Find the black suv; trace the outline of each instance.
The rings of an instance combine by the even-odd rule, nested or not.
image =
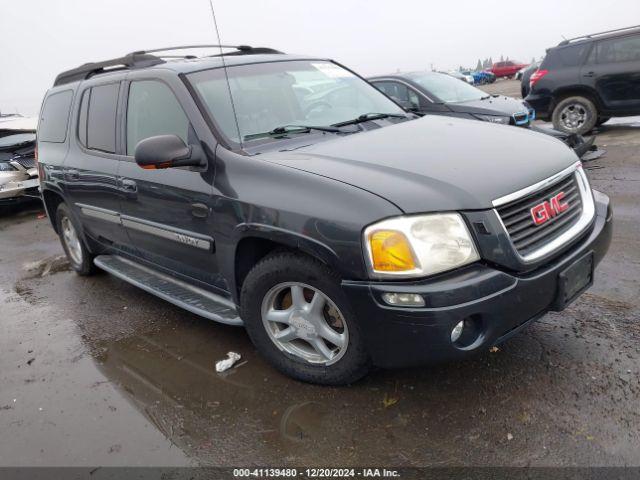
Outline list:
[[[531,90],[525,100],[535,108],[539,118],[552,120],[555,128],[566,132],[583,134],[613,117],[640,115],[640,26],[589,35],[564,41],[549,50],[538,70],[532,74],[530,81]]]
[[[501,342],[547,311],[562,309],[592,284],[594,266],[602,259],[610,243],[612,213],[606,195],[592,191],[579,160],[567,146],[549,136],[483,122],[436,116],[420,118],[408,113],[356,74],[332,61],[243,46],[223,56],[175,59],[140,51],[112,61],[89,64],[59,75],[44,100],[39,123],[38,142],[42,194],[46,209],[73,268],[83,276],[97,267],[203,317],[233,325],[244,325],[257,349],[278,369],[296,378],[317,383],[342,384],[358,380],[374,365],[392,367],[459,358]]]

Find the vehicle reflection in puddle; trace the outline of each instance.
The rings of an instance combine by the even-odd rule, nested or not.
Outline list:
[[[249,457],[252,463],[278,458],[279,452],[305,455],[309,442],[336,437],[335,423],[341,422],[338,416],[327,417],[328,408],[319,398],[333,395],[336,390],[296,383],[276,373],[254,354],[243,330],[199,322],[178,330],[168,329],[92,346],[98,367],[153,424],[177,447],[207,463],[226,463],[236,456],[244,464]],[[241,365],[221,374],[215,372],[215,361],[225,356],[231,344],[243,354]],[[308,458],[322,459],[315,454]]]

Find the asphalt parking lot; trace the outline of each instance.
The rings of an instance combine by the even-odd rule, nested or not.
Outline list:
[[[640,157],[640,118],[614,119],[599,129],[596,142],[607,154],[585,165],[593,186],[611,196],[615,211],[614,239],[609,253],[597,271],[595,285],[565,312],[548,315],[493,352],[487,351],[468,361],[420,369],[376,372],[349,388],[326,388],[298,383],[273,371],[255,352],[243,329],[215,324],[184,311],[108,275],[80,278],[68,269],[60,244],[38,202],[5,212],[0,217],[0,443],[0,466],[115,465],[226,465],[360,466],[365,465],[432,466],[552,466],[640,465],[640,246]],[[217,374],[213,365],[230,350],[242,353],[243,361],[229,373]],[[518,94],[518,82],[501,81],[487,87],[487,91]]]

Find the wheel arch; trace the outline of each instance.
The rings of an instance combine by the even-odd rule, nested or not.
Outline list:
[[[554,92],[554,97],[552,112],[553,112],[558,104],[565,99],[572,96],[582,96],[592,101],[596,107],[599,115],[604,109],[604,107],[599,95],[594,89],[584,86],[575,85],[570,87],[564,87],[559,89]]]
[[[332,248],[313,238],[300,234],[275,227],[251,225],[245,225],[242,229],[241,235],[235,247],[233,258],[233,294],[239,302],[241,289],[248,273],[261,259],[274,252],[281,250],[299,252],[316,259],[337,271],[340,275],[344,274],[340,259],[337,254]]]
[[[42,198],[46,213],[53,228],[56,233],[59,234],[56,219],[56,213],[59,205],[65,202],[64,198],[60,192],[50,189],[42,189]]]

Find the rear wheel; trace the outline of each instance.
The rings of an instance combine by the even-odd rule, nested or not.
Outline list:
[[[572,96],[564,99],[559,102],[554,109],[552,116],[552,121],[555,129],[568,133],[584,134],[593,129],[598,119],[597,110],[593,102],[585,97],[579,96]]]
[[[300,254],[285,252],[271,255],[259,262],[249,273],[243,285],[241,296],[242,316],[251,339],[258,350],[273,366],[285,374],[302,381],[331,385],[349,384],[361,378],[369,371],[370,365],[369,359],[360,330],[340,284],[340,277],[324,264]]]
[[[56,218],[59,236],[64,250],[71,266],[78,274],[84,276],[93,274],[97,269],[93,263],[94,256],[87,249],[79,234],[79,228],[73,219],[68,208],[65,203],[60,203],[56,212]]]

